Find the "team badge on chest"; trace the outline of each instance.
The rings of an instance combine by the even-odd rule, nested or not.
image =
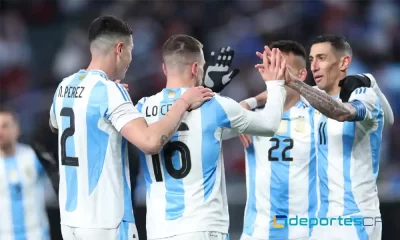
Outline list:
[[[10,182],[10,183],[15,184],[19,182],[19,176],[17,171],[15,170],[11,170],[8,174],[8,178]]]
[[[168,95],[168,98],[174,98],[176,95],[175,91],[169,91],[167,95]]]
[[[299,118],[294,121],[295,125],[294,127],[294,131],[298,133],[304,134],[304,133],[306,129],[306,125],[304,117],[301,117]]]

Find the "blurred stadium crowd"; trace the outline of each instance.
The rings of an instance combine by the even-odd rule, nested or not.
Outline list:
[[[10,1],[5,0],[0,11],[0,101],[14,108],[18,113],[21,119],[23,139],[29,142],[39,141],[56,155],[57,151],[56,136],[52,134],[48,128],[48,114],[52,98],[57,85],[65,77],[88,65],[89,60],[89,51],[86,31],[90,22],[99,15],[110,14],[124,18],[133,29],[134,43],[133,60],[124,82],[130,84],[130,92],[133,102],[160,91],[165,82],[161,67],[161,46],[171,34],[184,33],[197,37],[204,45],[206,60],[209,52],[223,46],[229,45],[235,49],[235,61],[233,65],[241,69],[241,74],[221,93],[238,101],[259,93],[264,86],[254,66],[257,62],[256,51],[262,49],[263,45],[275,40],[290,39],[298,41],[306,46],[308,51],[310,41],[316,36],[323,33],[331,33],[345,36],[353,48],[354,55],[349,74],[368,72],[373,74],[382,90],[388,98],[395,114],[395,125],[385,132],[384,147],[381,152],[380,179],[379,189],[382,200],[400,196],[400,125],[397,120],[400,116],[400,43],[400,3],[393,1],[370,0],[366,1],[274,1],[246,0],[202,1],[198,0],[176,1],[169,0],[151,1],[62,0]],[[228,185],[240,182],[244,183],[244,153],[240,141],[234,139],[225,143],[224,150],[226,164]],[[308,83],[313,84],[312,74],[308,74]]]

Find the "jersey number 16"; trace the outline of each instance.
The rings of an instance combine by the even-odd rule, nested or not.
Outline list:
[[[166,170],[170,176],[176,179],[181,179],[187,176],[191,169],[191,160],[190,151],[187,145],[180,141],[172,141],[174,142],[169,142],[164,146],[163,151],[164,161]],[[155,154],[157,155],[152,155],[152,160],[155,178],[158,183],[163,181],[161,165],[160,158],[160,154]],[[172,158],[175,151],[179,152],[181,156],[181,166],[179,169],[175,169]],[[181,123],[177,131],[188,131],[189,129],[186,123]]]

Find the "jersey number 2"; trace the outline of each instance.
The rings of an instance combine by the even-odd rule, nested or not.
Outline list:
[[[64,130],[61,137],[61,161],[62,165],[71,166],[79,166],[79,162],[77,157],[71,157],[66,155],[66,142],[67,138],[74,135],[75,131],[75,117],[73,109],[68,107],[65,107],[61,109],[60,115],[64,117],[69,117],[70,122],[69,127]]]
[[[268,152],[268,160],[271,161],[277,161],[280,159],[277,157],[272,157],[272,151],[278,149],[281,143],[279,139],[277,138],[271,138],[270,140],[271,144],[273,142],[275,142],[275,145],[270,148]],[[287,151],[293,148],[293,139],[289,138],[285,139],[281,142],[288,143],[290,144],[282,150],[282,161],[293,161],[293,158],[291,157],[286,157],[286,151]]]
[[[186,144],[182,142],[178,141],[172,141],[174,142],[169,142],[165,145],[163,149],[164,153],[164,158],[165,166],[167,171],[170,176],[176,179],[181,179],[187,176],[191,169],[191,160],[190,151]],[[163,180],[162,176],[162,172],[160,160],[160,156],[161,155],[157,154],[152,156],[152,160],[155,178],[157,182],[162,182]],[[181,155],[181,161],[182,163],[180,169],[176,169],[173,165],[172,158],[175,151],[179,151]],[[188,131],[189,129],[185,123],[181,123],[180,128],[179,126],[178,131]]]

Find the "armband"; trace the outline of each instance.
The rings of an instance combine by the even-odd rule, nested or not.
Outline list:
[[[351,121],[361,121],[365,119],[366,113],[366,108],[365,106],[362,102],[358,100],[355,100],[349,103],[356,109],[356,115],[354,119]]]

